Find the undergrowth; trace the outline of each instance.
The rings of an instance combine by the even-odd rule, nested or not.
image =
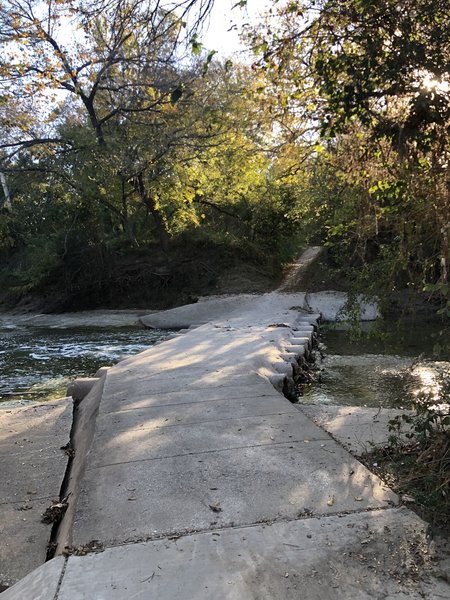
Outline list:
[[[368,464],[395,490],[435,529],[445,532],[450,532],[450,373],[443,373],[432,390],[415,395],[410,393],[414,411],[395,416],[389,423],[390,436],[388,444],[374,450],[363,457]]]

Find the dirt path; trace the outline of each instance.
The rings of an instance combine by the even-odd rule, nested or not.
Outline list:
[[[306,249],[297,260],[297,261],[289,265],[287,274],[277,290],[279,292],[295,292],[300,290],[304,275],[307,269],[319,256],[324,249],[320,246],[314,246]]]

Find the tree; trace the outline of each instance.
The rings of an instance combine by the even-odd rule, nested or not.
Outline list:
[[[311,140],[316,159],[308,167],[325,176],[309,178],[329,187],[321,193],[328,199],[325,238],[331,244],[339,243],[340,250],[347,256],[359,256],[358,269],[372,261],[379,267],[381,257],[389,254],[390,271],[385,273],[386,287],[392,287],[392,280],[405,283],[404,273],[410,273],[409,284],[420,288],[425,283],[436,285],[448,297],[448,265],[450,261],[450,234],[448,226],[450,211],[450,181],[448,176],[450,116],[450,43],[448,35],[448,1],[406,0],[399,2],[392,0],[296,0],[277,3],[276,17],[250,35],[250,39],[260,56],[258,65],[268,72],[279,103],[294,116],[298,115],[316,126],[317,136]],[[311,199],[319,190],[310,189]],[[362,249],[373,248],[369,253]]]
[[[162,246],[167,248],[167,232],[164,221],[146,186],[145,168],[149,161],[136,156],[138,146],[131,131],[133,124],[150,129],[176,118],[176,105],[181,105],[184,88],[198,71],[182,67],[182,35],[189,40],[212,4],[211,0],[182,0],[165,8],[164,3],[139,0],[102,0],[95,2],[52,0],[37,3],[21,0],[2,3],[0,7],[0,40],[7,59],[0,66],[2,147],[4,154],[2,169],[18,169],[17,155],[27,153],[38,161],[56,153],[86,152],[86,147],[91,147],[91,160],[99,161],[94,171],[100,172],[107,160],[112,159],[111,150],[119,129],[128,129],[128,133],[122,137],[122,142],[128,137],[131,143],[121,151],[128,158],[116,166],[116,177],[131,187],[153,215]],[[65,112],[64,105],[68,105],[72,111],[82,111],[93,134],[92,141],[87,134],[83,140],[60,134]],[[183,19],[194,10],[198,11],[190,29]]]
[[[0,7],[0,40],[5,51],[5,60],[1,65],[2,101],[40,98],[47,102],[57,91],[68,93],[83,105],[99,143],[104,143],[103,126],[116,115],[152,110],[176,91],[172,86],[177,82],[170,75],[175,61],[180,59],[179,51],[181,34],[185,29],[185,36],[194,35],[197,20],[189,30],[184,19],[188,13],[197,7],[199,20],[204,18],[212,4],[212,0],[180,0],[165,7],[163,2],[139,0],[97,0],[93,2],[66,0],[48,0],[36,3],[25,0],[4,1]],[[37,123],[33,121],[23,124],[24,133]],[[149,95],[149,82],[153,91]],[[50,120],[58,116],[52,113]]]
[[[449,76],[450,44],[448,34],[448,0],[414,0],[384,0],[376,2],[372,0],[293,0],[285,3],[280,2],[275,23],[270,21],[263,30],[252,32],[250,38],[256,50],[262,53],[263,62],[268,69],[277,72],[279,80],[288,85],[289,98],[295,101],[295,90],[301,91],[304,78],[310,78],[318,90],[322,131],[336,132],[352,118],[357,118],[365,125],[380,128],[380,133],[386,133],[389,124],[394,125],[389,114],[390,101],[404,98],[406,102],[402,109],[402,120],[396,124],[402,127],[402,135],[407,138],[415,135],[431,124],[442,125],[450,117]]]

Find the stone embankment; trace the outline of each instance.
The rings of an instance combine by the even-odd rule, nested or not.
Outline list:
[[[58,529],[54,531],[55,557],[4,593],[4,600],[53,600],[153,598],[172,599],[285,599],[332,600],[448,598],[448,584],[432,577],[431,552],[424,522],[402,505],[394,493],[338,443],[340,426],[337,419],[333,438],[283,395],[310,350],[318,317],[304,308],[319,309],[315,295],[275,293],[207,301],[141,318],[150,327],[192,327],[158,345],[107,370],[77,403],[71,437],[72,456],[61,494],[69,504]],[[320,312],[336,312],[336,295]]]

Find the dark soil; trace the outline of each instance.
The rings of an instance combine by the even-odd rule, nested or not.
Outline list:
[[[282,270],[279,258],[219,244],[200,242],[187,244],[174,244],[168,253],[163,253],[156,247],[111,254],[103,254],[100,261],[96,257],[80,266],[66,265],[45,282],[31,290],[28,286],[8,286],[6,280],[0,293],[0,309],[54,313],[97,309],[136,309],[141,308],[158,310],[195,302],[199,296],[230,293],[262,293],[277,288]],[[13,264],[2,273],[15,269]]]

